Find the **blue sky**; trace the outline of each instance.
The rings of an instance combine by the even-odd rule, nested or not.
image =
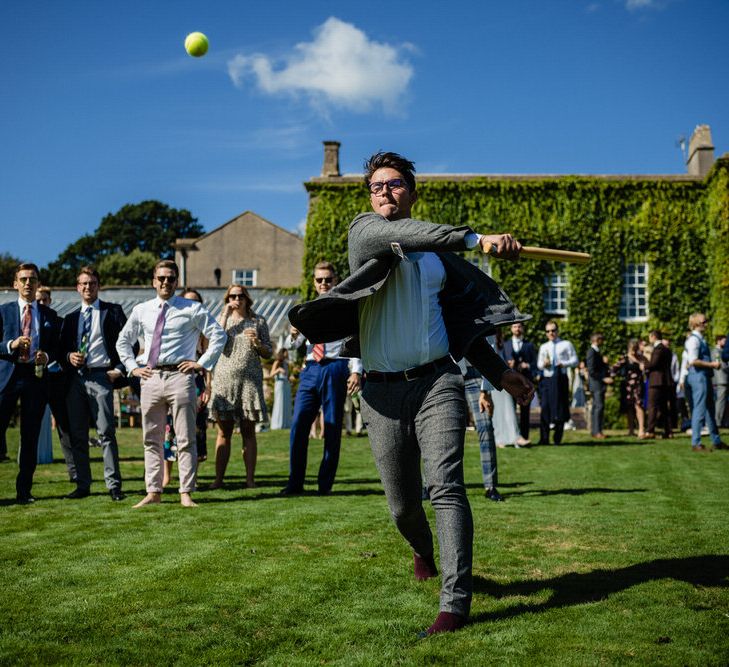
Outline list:
[[[726,0],[594,0],[418,2],[229,1],[37,1],[0,4],[4,46],[0,69],[4,103],[0,106],[2,243],[0,250],[45,265],[80,235],[94,231],[104,214],[151,197],[178,208],[188,208],[208,231],[249,209],[288,229],[302,228],[308,202],[302,183],[321,171],[323,139],[341,140],[341,170],[358,173],[364,158],[380,148],[405,153],[422,172],[538,173],[681,173],[686,170],[675,139],[702,122],[711,125],[717,156],[729,151],[729,51],[726,47],[729,5]],[[182,46],[186,34],[197,29],[209,35],[211,51],[200,60],[187,56]]]

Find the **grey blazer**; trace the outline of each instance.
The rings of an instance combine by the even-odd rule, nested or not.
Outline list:
[[[330,291],[314,300],[298,304],[289,311],[290,322],[312,342],[327,342],[346,338],[342,356],[360,356],[359,339],[358,302],[380,289],[405,253],[428,251],[437,253],[446,270],[445,288],[439,295],[452,357],[457,361],[464,357],[497,388],[501,388],[500,379],[507,366],[484,339],[498,327],[531,319],[530,315],[521,313],[496,283],[482,271],[454,253],[466,249],[465,237],[474,230],[466,226],[441,225],[412,219],[389,221],[376,213],[365,213],[357,216],[350,225],[348,241],[350,276]]]

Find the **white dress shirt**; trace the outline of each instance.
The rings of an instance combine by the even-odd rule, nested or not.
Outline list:
[[[511,337],[513,353],[515,354],[519,354],[521,350],[523,342],[523,338],[515,336]]]
[[[77,349],[80,349],[85,314],[88,309],[91,309],[91,327],[86,354],[85,364],[87,368],[108,368],[112,362],[107,352],[101,328],[100,300],[98,298],[95,302],[89,305],[82,303],[77,330]]]
[[[558,337],[553,341],[547,341],[540,346],[537,362],[537,366],[544,377],[553,377],[557,365],[562,366],[559,369],[562,374],[567,374],[567,368],[573,368],[577,366],[579,361],[575,350],[571,342],[562,339]],[[547,359],[551,360],[548,368],[547,366]]]
[[[691,366],[693,362],[699,359],[700,355],[700,348],[703,337],[699,331],[695,330],[686,338],[685,345],[686,356],[687,362],[687,366]]]
[[[302,333],[295,337],[287,336],[284,341],[284,347],[289,350],[295,350],[299,348],[306,342],[307,347],[306,360],[307,363],[314,363],[314,359],[313,352],[314,344],[307,340]],[[340,359],[341,348],[344,342],[343,340],[332,341],[324,344],[324,358],[331,360],[335,360]],[[350,373],[362,374],[362,364],[360,359],[356,358],[348,358]]]
[[[176,365],[185,360],[195,360],[197,356],[197,344],[201,333],[209,340],[208,350],[196,361],[207,370],[212,370],[224,347],[227,337],[225,332],[205,308],[199,302],[174,296],[165,302],[158,297],[135,306],[128,320],[119,335],[116,346],[121,360],[128,372],[146,364],[158,316],[164,303],[168,305],[162,336],[160,353],[157,366]],[[132,346],[142,335],[144,340],[144,352],[140,356],[140,364],[134,357]]]
[[[444,287],[446,276],[445,268],[436,254],[431,252],[407,253],[393,270],[382,288],[359,303],[360,338],[363,365],[366,369],[384,372],[400,371],[422,365],[448,355],[449,343],[438,295]]]
[[[39,349],[40,329],[40,314],[37,301],[30,302],[31,308],[31,344],[29,352],[29,359],[28,363],[34,363],[35,352]],[[19,312],[20,331],[22,336],[22,325],[25,308],[28,302],[19,297],[17,301]],[[10,346],[12,341],[7,344],[7,351],[10,355],[13,352]]]

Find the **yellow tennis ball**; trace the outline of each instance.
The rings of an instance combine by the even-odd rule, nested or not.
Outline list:
[[[207,37],[202,32],[191,32],[185,39],[184,45],[187,52],[190,56],[199,57],[205,55],[208,50],[209,44]]]

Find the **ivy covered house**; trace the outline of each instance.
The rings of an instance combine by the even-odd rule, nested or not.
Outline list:
[[[729,331],[729,153],[715,161],[710,128],[698,125],[690,140],[686,175],[531,175],[417,174],[419,198],[412,213],[416,218],[455,225],[467,224],[480,233],[509,232],[525,244],[590,252],[593,258],[588,265],[565,265],[527,260],[486,262],[484,256],[473,254],[470,259],[494,275],[521,310],[534,315],[527,328],[532,339],[541,340],[543,324],[548,319],[558,319],[563,333],[584,355],[592,330],[604,331],[608,349],[614,353],[623,350],[626,338],[659,327],[674,339],[683,337],[689,313],[698,310],[710,313],[714,333]],[[317,260],[332,260],[342,275],[347,276],[347,231],[350,220],[370,206],[361,174],[342,175],[339,171],[339,142],[324,142],[324,163],[321,175],[304,184],[310,196],[304,254],[304,273],[309,276]],[[310,280],[303,280],[303,290],[309,298]]]

